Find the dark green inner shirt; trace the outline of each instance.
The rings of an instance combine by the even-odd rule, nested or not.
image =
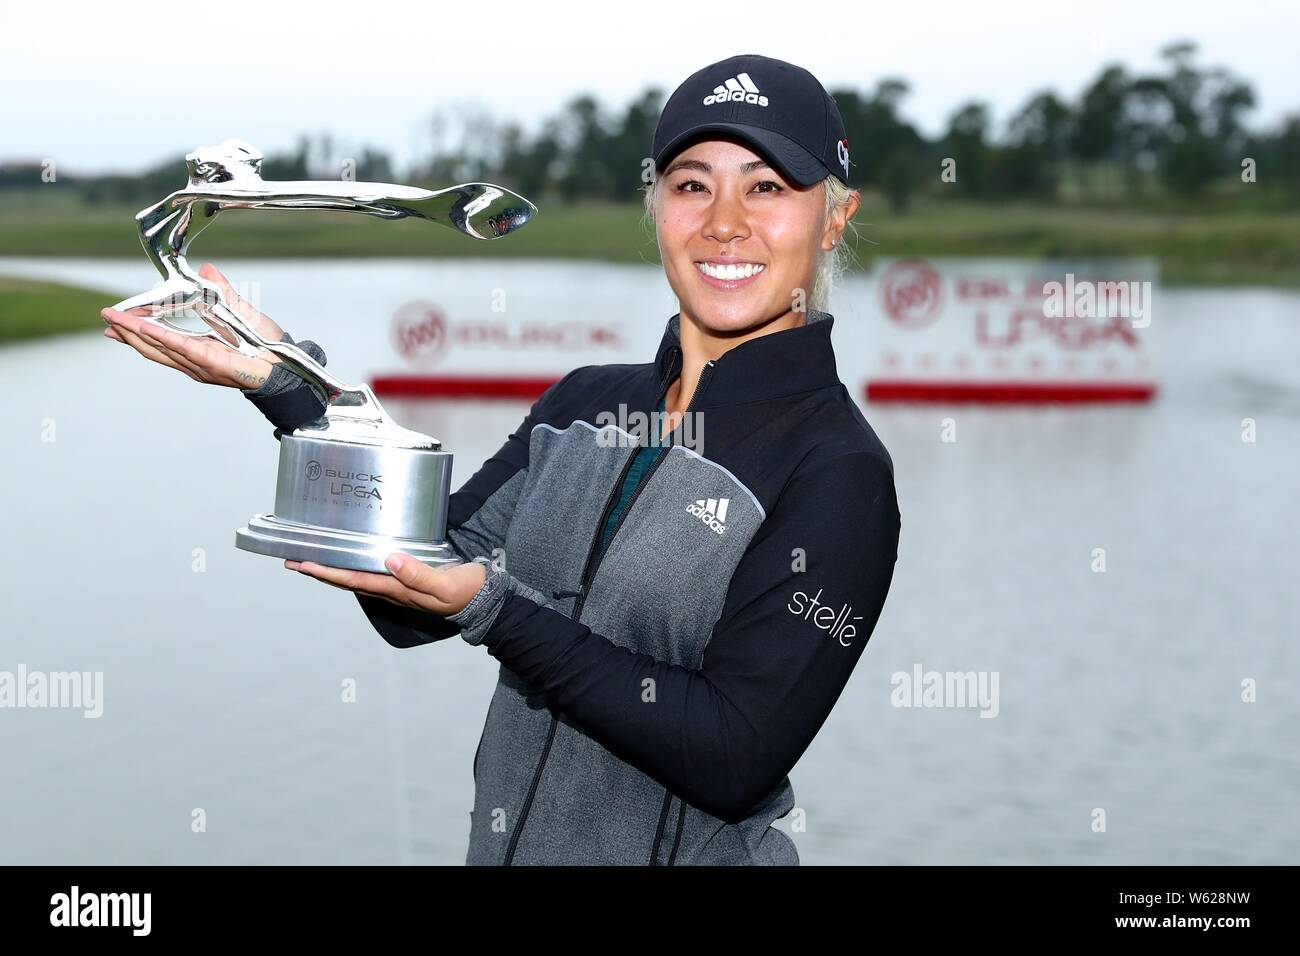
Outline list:
[[[667,449],[667,444],[657,444],[658,431],[662,424],[662,417],[655,421],[648,440],[650,444],[639,446],[633,454],[633,462],[624,480],[618,500],[604,526],[599,549],[603,551],[621,515],[626,508],[637,488],[648,472]],[[665,402],[661,399],[656,410],[662,415],[665,411]]]

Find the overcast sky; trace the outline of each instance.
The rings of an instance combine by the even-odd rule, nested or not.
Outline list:
[[[1159,48],[1178,38],[1199,42],[1202,64],[1222,64],[1253,82],[1260,103],[1249,124],[1270,125],[1289,112],[1300,112],[1300,82],[1295,41],[1300,23],[1300,0],[1152,2],[1140,0],[942,2],[740,3],[563,3],[538,0],[448,4],[378,0],[281,4],[236,0],[200,5],[75,0],[49,5],[13,0],[0,13],[0,159],[55,159],[67,171],[132,170],[235,135],[270,153],[290,147],[300,132],[329,130],[348,145],[370,144],[386,150],[403,166],[430,145],[427,119],[434,108],[475,102],[497,119],[516,118],[530,130],[581,90],[619,108],[651,83],[670,91],[695,69],[740,52],[776,56],[808,68],[830,89],[844,84],[868,90],[881,76],[902,75],[913,85],[903,111],[932,136],[959,103],[975,97],[990,103],[998,126],[1034,91],[1049,87],[1073,99],[1104,63],[1117,61],[1138,70],[1157,67]]]

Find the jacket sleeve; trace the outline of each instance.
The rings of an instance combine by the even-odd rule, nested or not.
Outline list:
[[[464,562],[480,558],[491,568],[489,561],[497,549],[504,549],[507,532],[527,474],[530,441],[533,427],[545,418],[554,396],[577,369],[547,388],[534,404],[528,414],[499,450],[449,499],[447,541]],[[436,642],[461,633],[460,624],[452,618],[393,604],[383,599],[358,594],[357,598],[370,623],[389,644],[397,648],[408,648]]]
[[[323,397],[303,379],[283,363],[276,363],[266,382],[256,389],[240,389],[245,397],[281,432],[288,433],[299,427],[316,421],[323,415],[326,407]],[[296,343],[286,332],[281,341],[297,345],[323,366],[326,362],[325,352],[319,345],[309,340]]]
[[[494,568],[472,604],[452,618],[462,624],[465,641],[482,644],[529,687],[612,753],[646,773],[696,807],[725,820],[740,820],[782,781],[814,738],[842,691],[878,620],[892,579],[901,524],[890,463],[876,455],[858,451],[796,474],[759,528],[734,573],[699,668],[679,667],[627,649],[548,605],[504,571]]]

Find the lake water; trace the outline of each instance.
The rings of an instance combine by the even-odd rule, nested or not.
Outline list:
[[[885,612],[846,692],[791,778],[804,822],[794,837],[804,863],[1300,863],[1300,666],[1296,539],[1300,499],[1300,293],[1265,290],[1166,289],[1158,313],[1162,392],[1152,405],[1097,407],[863,406],[894,459],[903,524],[899,563]],[[236,393],[200,386],[92,333],[0,349],[6,486],[0,671],[102,671],[103,716],[92,720],[71,709],[0,709],[0,863],[461,863],[468,839],[472,758],[495,681],[496,661],[458,641],[410,651],[393,651],[369,627],[352,597],[233,548],[233,529],[272,504],[277,453],[270,426]],[[431,290],[451,309],[503,283],[538,315],[617,321],[654,346],[675,305],[658,267],[497,260],[434,265],[397,262],[234,263],[228,272],[263,282],[265,308],[296,335],[320,340],[345,379],[381,369],[388,345],[348,316],[376,301],[381,312]],[[401,422],[438,435],[457,456],[454,486],[470,475],[525,415],[527,402],[388,403]],[[993,720],[973,709],[894,707],[892,674],[921,670],[997,673],[999,700]],[[0,260],[0,274],[69,278],[125,295],[151,280],[143,263]],[[839,373],[855,394],[867,371],[852,320],[871,289],[857,277],[836,292]],[[940,441],[943,418],[954,418],[958,441]],[[1242,442],[1242,419],[1256,421],[1257,441]],[[1105,548],[1106,573],[1092,571],[1095,548]],[[342,701],[344,682],[355,682],[356,702]],[[199,808],[207,830],[191,830]]]

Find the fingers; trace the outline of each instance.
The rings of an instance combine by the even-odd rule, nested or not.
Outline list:
[[[358,590],[366,593],[379,594],[390,593],[394,583],[393,579],[387,575],[326,566],[311,562],[303,562],[287,559],[284,564],[287,569],[299,571],[331,584],[351,590]]]
[[[179,333],[171,332],[141,316],[106,310],[105,311],[114,328],[126,343],[131,345],[144,356],[154,361],[182,371],[197,381],[211,383],[211,378],[201,364],[193,361],[191,357],[168,345],[187,338]]]
[[[248,323],[266,338],[279,342],[283,337],[283,330],[268,316],[256,309],[238,294],[225,276],[210,262],[204,264],[199,271],[199,275],[218,286],[225,301]]]
[[[154,324],[146,315],[141,314],[139,310],[132,310],[128,312],[124,312],[109,308],[101,310],[101,316],[114,327],[121,331],[137,334]]]
[[[398,604],[442,614],[450,613],[457,609],[435,595],[408,585],[395,576],[323,566],[312,562],[299,562],[287,560],[284,567],[310,576],[339,588],[386,599]],[[416,560],[406,560],[403,565],[422,565]],[[424,568],[435,575],[434,569]],[[418,576],[408,576],[413,579]]]
[[[230,290],[229,282],[222,272],[212,262],[205,262],[199,271],[200,275],[209,280],[223,286],[223,292]],[[234,298],[230,299],[233,303]]]
[[[446,589],[445,578],[440,579],[436,570],[412,558],[407,557],[395,552],[386,559],[385,564],[393,578],[409,589],[426,594],[446,604]]]
[[[215,384],[234,385],[234,379],[229,373],[232,368],[232,360],[239,354],[209,338],[189,335],[142,322],[139,333],[179,364],[196,372]]]
[[[187,371],[198,380],[210,384],[215,382],[207,370],[192,361],[184,354],[163,345],[146,333],[142,333],[142,337],[158,348],[180,368]]]
[[[113,332],[116,340],[132,347],[143,356],[151,361],[183,372],[195,379],[195,373],[179,364],[157,346],[147,341],[127,327],[123,319],[139,321],[137,317],[106,308],[101,314],[112,324],[106,333]]]
[[[405,590],[404,586],[389,575],[358,571],[321,565],[314,562],[299,562],[286,560],[285,566],[291,570],[295,570],[342,589],[383,597],[396,598]]]
[[[424,596],[437,605],[438,614],[449,614],[461,611],[470,603],[487,579],[487,568],[479,562],[440,567],[431,567],[404,553],[396,552],[389,555],[385,562],[392,575],[413,594]]]
[[[264,384],[271,372],[271,364],[263,360],[245,356],[207,336],[190,335],[169,329],[143,317],[108,309],[103,314],[120,337],[150,359],[183,371],[199,381],[228,387],[257,388]]]
[[[199,275],[218,286],[225,301],[247,319],[251,318],[249,312],[254,311],[244,299],[236,293],[229,281],[211,262],[204,264],[199,271]]]

